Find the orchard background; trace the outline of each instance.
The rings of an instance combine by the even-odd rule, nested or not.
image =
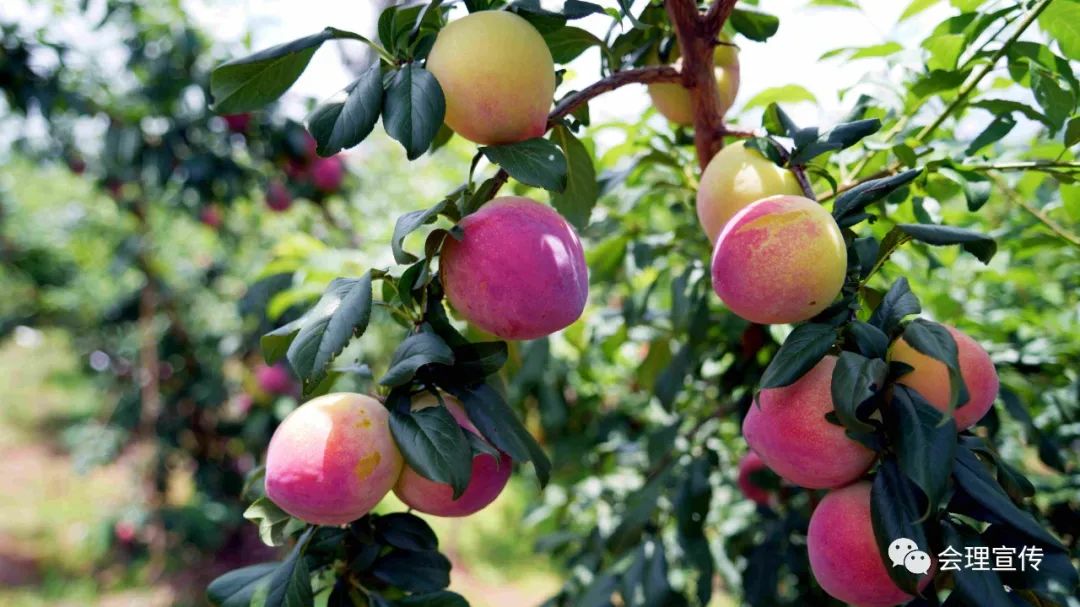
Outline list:
[[[839,605],[1080,605],[1077,595],[1080,415],[1080,3],[1075,0],[764,1],[503,1],[331,3],[53,1],[0,6],[0,281],[1,395],[0,603],[16,605]],[[945,548],[966,552],[984,547],[1040,556],[1037,571],[946,567]],[[889,542],[908,537],[935,561],[926,576],[890,566]]]

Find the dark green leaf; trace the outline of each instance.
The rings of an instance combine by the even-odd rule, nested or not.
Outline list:
[[[317,153],[322,156],[330,156],[344,149],[350,148],[360,143],[372,132],[382,109],[383,96],[382,77],[380,64],[376,62],[345,90],[345,98],[320,105],[309,117],[309,129],[317,142]]]
[[[1011,131],[1017,122],[1008,114],[1003,114],[994,118],[989,124],[971,143],[965,151],[966,155],[971,156],[975,155],[984,147],[1001,139]]]
[[[872,397],[883,388],[888,369],[884,360],[877,358],[868,358],[852,352],[845,351],[840,353],[832,374],[831,393],[835,411],[838,418],[844,426],[854,432],[866,433],[874,431],[875,427],[867,423],[858,415],[858,409],[861,404]]]
[[[963,563],[957,563],[957,568],[953,572],[957,593],[965,599],[967,604],[991,607],[1014,607],[996,571],[990,569],[982,570],[963,566]],[[971,549],[980,548],[989,551],[976,532],[963,523],[941,520],[942,542],[961,554],[969,554]]]
[[[413,160],[421,156],[429,148],[442,125],[445,112],[445,100],[443,92],[437,81],[431,73],[415,64],[410,63],[391,73],[390,80],[386,88],[383,103],[383,124],[387,133],[402,144],[406,150],[408,159]]]
[[[908,184],[921,174],[922,169],[912,169],[896,175],[879,179],[864,182],[839,195],[834,203],[833,214],[842,228],[853,224],[845,220],[856,216],[871,203],[881,200],[900,188]]]
[[[949,467],[941,464],[952,460],[956,444],[956,425],[951,415],[945,415],[924,400],[918,393],[904,385],[896,384],[893,390],[890,413],[894,416],[888,426],[895,429],[894,441],[900,469],[920,488],[927,499],[921,516],[926,517],[932,515],[945,493],[950,473]]]
[[[836,341],[837,333],[835,328],[829,325],[810,323],[806,323],[795,328],[782,345],[763,374],[760,385],[761,389],[779,388],[792,384],[823,359]]]
[[[918,241],[935,246],[942,246],[960,244],[964,250],[970,253],[984,263],[989,263],[997,250],[997,245],[993,238],[972,230],[950,226],[923,224],[898,224],[897,228]]]
[[[422,518],[410,513],[399,512],[379,516],[374,521],[374,529],[377,537],[381,543],[398,548],[417,551],[438,549],[438,539],[431,527]]]
[[[211,93],[214,98],[214,111],[223,114],[240,113],[259,109],[280,97],[301,75],[316,51],[323,43],[334,36],[331,30],[324,31],[261,51],[250,56],[225,63],[214,70],[211,75]]]
[[[300,318],[278,328],[262,336],[260,340],[260,346],[265,362],[270,366],[285,357],[290,345],[303,326],[304,319]]]
[[[565,126],[559,125],[552,130],[551,138],[563,151],[567,160],[567,184],[564,192],[552,194],[552,204],[572,225],[583,230],[588,224],[591,212],[597,201],[599,194],[599,189],[592,157],[585,145],[572,134]]]
[[[469,607],[469,603],[461,596],[453,592],[445,590],[441,590],[437,592],[422,594],[414,594],[396,601],[396,607]]]
[[[586,30],[575,27],[565,27],[544,33],[543,37],[549,48],[555,63],[568,63],[592,46],[599,46],[603,44],[601,40]]]
[[[423,477],[436,482],[451,485],[456,500],[467,488],[471,476],[472,466],[472,450],[464,432],[447,409],[443,406],[432,406],[412,411],[401,411],[396,408],[390,410],[390,430],[407,464]]]
[[[433,333],[422,332],[409,335],[397,348],[392,357],[389,369],[380,381],[381,385],[394,387],[402,385],[412,380],[418,370],[425,365],[436,363],[444,365],[452,365],[454,361],[453,352],[441,337]]]
[[[207,596],[210,602],[219,607],[249,607],[254,596],[262,586],[268,583],[269,579],[282,563],[273,562],[254,565],[231,571],[213,580],[207,588]]]
[[[345,347],[352,337],[362,335],[367,328],[372,304],[371,273],[365,273],[362,277],[355,279],[338,278],[333,281],[313,309],[303,319],[302,327],[288,349],[287,354],[290,365],[303,381],[306,389],[317,384],[324,377],[331,362]]]
[[[889,341],[887,335],[879,328],[871,324],[856,320],[847,325],[847,330],[853,338],[861,353],[865,356],[871,358],[885,358]]]
[[[533,138],[516,143],[494,146],[481,147],[480,151],[491,161],[501,166],[509,175],[522,183],[556,192],[563,192],[567,186],[567,161],[559,147],[553,142],[540,138]]]
[[[395,549],[377,559],[371,570],[372,575],[390,585],[409,592],[422,593],[430,593],[445,589],[449,584],[451,563],[446,557],[436,551],[411,551]]]
[[[943,325],[919,318],[912,321],[905,328],[903,336],[904,341],[918,352],[942,362],[948,368],[951,388],[950,413],[957,407],[967,402],[969,394],[960,371],[957,345],[952,335]]]
[[[417,257],[405,251],[403,247],[403,241],[410,234],[424,225],[433,221],[446,208],[448,201],[444,199],[431,208],[413,211],[400,216],[396,221],[391,241],[391,248],[396,262],[400,264],[410,263],[417,261]]]
[[[277,569],[271,579],[264,607],[311,607],[313,603],[313,594],[309,569],[303,557],[303,553],[307,543],[316,528],[311,526],[300,538],[288,556]]]
[[[892,332],[904,318],[921,312],[921,305],[917,297],[911,291],[907,278],[901,277],[894,282],[880,304],[873,312],[869,322],[887,334]]]
[[[917,577],[902,567],[892,567],[888,552],[889,545],[896,539],[905,538],[912,540],[920,550],[929,551],[930,544],[921,520],[919,490],[901,471],[895,459],[887,458],[882,462],[874,479],[871,494],[871,518],[874,534],[880,557],[894,582],[901,588],[911,594],[916,594]]]
[[[964,171],[946,167],[939,167],[938,172],[960,186],[966,199],[968,209],[973,212],[977,211],[989,200],[992,189],[990,180],[984,175],[971,171]]]
[[[845,149],[860,141],[864,138],[880,130],[881,122],[877,119],[866,119],[848,123],[840,124],[833,128],[823,137],[804,145],[797,145],[788,164],[794,166],[804,165],[814,158],[827,152]]]
[[[972,499],[1005,524],[1033,539],[1060,550],[1064,549],[1060,542],[1040,525],[1031,514],[1017,507],[990,474],[972,451],[964,446],[959,446],[956,452],[952,472],[958,486]]]
[[[768,39],[776,33],[779,27],[779,19],[773,15],[742,9],[734,9],[731,14],[729,21],[737,32],[754,41],[762,42]]]

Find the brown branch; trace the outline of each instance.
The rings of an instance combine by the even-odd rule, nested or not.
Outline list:
[[[669,66],[651,66],[620,71],[562,99],[549,116],[548,123],[550,129],[561,119],[570,114],[583,104],[602,94],[616,89],[628,84],[638,83],[645,84],[668,82],[677,82],[681,77],[679,71]]]
[[[695,0],[665,0],[665,7],[674,26],[681,54],[683,85],[689,90],[694,117],[695,143],[699,164],[703,169],[724,144],[719,134],[723,131],[723,115],[716,109],[721,106],[714,69],[713,52],[721,28],[734,3],[730,0],[717,0],[704,17],[699,11]]]

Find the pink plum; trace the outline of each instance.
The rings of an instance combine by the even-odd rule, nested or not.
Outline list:
[[[219,228],[221,225],[223,220],[221,211],[219,207],[215,205],[211,205],[201,208],[199,216],[200,222],[209,227],[215,229]]]
[[[354,393],[335,393],[319,397],[302,405],[285,418],[273,435],[267,452],[265,486],[267,496],[277,505],[296,518],[318,525],[341,525],[365,516],[391,489],[402,472],[403,459],[390,433],[386,408],[374,398]]]
[[[279,363],[272,366],[260,365],[255,369],[255,374],[257,383],[260,389],[270,394],[277,395],[286,395],[294,393],[297,386],[290,371],[284,365]]]
[[[504,489],[511,474],[512,461],[507,454],[500,454],[499,460],[488,454],[480,454],[473,457],[471,477],[467,488],[457,500],[453,500],[453,491],[450,485],[436,482],[425,478],[406,464],[394,490],[399,499],[413,509],[429,514],[445,517],[462,517],[476,513],[492,503]],[[479,433],[469,419],[460,402],[451,396],[443,394],[442,399],[449,412],[464,430],[480,437]],[[427,394],[413,401],[412,406],[414,410],[438,405],[438,401],[432,394]]]
[[[274,181],[269,184],[266,196],[266,201],[269,208],[274,211],[278,212],[282,212],[290,208],[292,201],[292,197],[287,187],[279,181]]]
[[[875,452],[847,436],[843,427],[829,422],[824,416],[834,410],[831,392],[832,373],[838,358],[830,355],[824,358],[801,378],[789,386],[762,390],[743,421],[743,434],[748,444],[772,470],[787,481],[806,488],[829,488],[842,486],[855,480],[869,468],[875,459]]]
[[[734,313],[749,321],[764,324],[794,323],[809,319],[828,307],[840,292],[846,275],[847,255],[843,236],[832,215],[817,203],[801,196],[781,195],[757,200],[736,213],[723,229],[716,241],[712,261],[712,279],[715,292]]]
[[[225,115],[223,117],[229,130],[235,133],[242,133],[246,132],[249,126],[252,116],[250,113],[241,113],[237,114]]]
[[[582,314],[588,294],[588,272],[581,243],[574,229],[552,208],[527,198],[507,196],[495,199],[461,221],[462,239],[446,238],[441,257],[441,278],[448,300],[462,317],[479,328],[503,339],[516,340],[538,338],[562,329],[574,322]]]
[[[871,483],[861,482],[828,492],[811,515],[807,539],[809,557],[812,571],[821,588],[835,598],[857,607],[890,607],[907,602],[914,598],[902,590],[893,582],[878,549],[871,520]],[[918,589],[924,589],[933,577],[930,573],[919,580]]]
[[[315,188],[321,192],[326,193],[334,193],[340,189],[344,176],[344,165],[341,157],[337,156],[326,158],[315,158],[312,162],[310,168],[310,174],[312,182]]]
[[[762,459],[754,451],[750,451],[739,461],[737,483],[744,496],[758,504],[765,506],[770,506],[772,501],[772,492],[755,484],[752,477],[756,472],[769,469]]]
[[[945,326],[957,344],[961,374],[968,391],[969,399],[955,409],[953,413],[958,431],[969,428],[979,421],[991,408],[999,391],[999,379],[991,357],[974,339],[953,327]],[[896,382],[914,389],[934,407],[944,412],[948,410],[951,394],[950,380],[948,370],[944,363],[919,352],[901,338],[890,347],[889,360],[905,363],[913,367],[912,371],[900,377]]]

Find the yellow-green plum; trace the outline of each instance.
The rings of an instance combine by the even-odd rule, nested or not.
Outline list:
[[[648,91],[651,99],[658,112],[670,121],[681,125],[692,126],[694,117],[690,92],[680,83],[674,82],[648,84]],[[732,106],[738,91],[740,79],[740,72],[737,48],[729,44],[721,44],[716,46],[714,53],[714,69],[719,97],[719,104],[717,111],[722,115]],[[682,60],[675,49],[672,66],[681,70]],[[723,42],[730,42],[726,37],[722,37]]]
[[[771,196],[754,202],[737,213],[722,230],[715,244],[711,270],[714,290],[731,311],[749,321],[764,324],[794,323],[809,319],[830,305],[842,288],[846,274],[847,256],[844,239],[836,222],[828,211],[812,200],[799,196]]]
[[[428,57],[427,68],[436,78],[443,90],[446,102],[445,122],[455,132],[473,142],[487,145],[506,144],[540,136],[545,132],[548,115],[556,85],[553,60],[548,47],[540,33],[525,19],[508,11],[481,11],[452,22],[440,31]]]
[[[750,447],[768,467],[784,479],[799,486],[815,489],[840,487],[858,479],[872,464],[876,456],[875,452],[847,436],[843,427],[829,422],[825,416],[834,410],[831,392],[833,371],[838,358],[830,355],[824,358],[802,377],[789,386],[762,390],[750,408],[743,422],[743,435]]]
[[[532,339],[548,335],[573,323],[582,314],[588,294],[588,272],[581,243],[574,229],[553,208],[527,198],[507,196],[494,199],[460,221],[461,241],[447,237],[441,254],[440,275],[447,298],[459,315],[480,329],[503,339],[512,340]]]
[[[897,586],[889,576],[887,567],[878,550],[871,520],[871,483],[860,482],[828,492],[811,515],[807,539],[809,558],[812,571],[821,588],[837,599],[857,607],[890,607],[907,602],[913,598]],[[925,588],[932,578],[932,574],[924,574],[918,583],[919,590]]]
[[[999,380],[995,367],[989,355],[974,339],[953,327],[945,326],[957,344],[961,375],[968,391],[969,399],[956,408],[953,413],[958,431],[966,429],[974,425],[989,411],[998,394]],[[942,411],[947,411],[950,402],[951,388],[948,370],[944,363],[919,352],[900,337],[890,348],[888,360],[905,363],[913,367],[912,371],[900,377],[896,382],[914,389],[933,406]]]
[[[774,195],[802,195],[802,190],[795,176],[791,171],[778,166],[753,148],[747,148],[744,142],[739,141],[724,148],[713,157],[703,173],[696,197],[696,209],[700,224],[713,244],[725,225],[736,213],[755,201]]]
[[[471,477],[468,486],[461,496],[454,500],[452,486],[425,478],[406,464],[394,490],[398,498],[408,506],[423,513],[444,517],[462,517],[476,513],[492,503],[504,489],[511,475],[512,461],[508,455],[501,453],[498,459],[489,454],[480,454],[473,457]],[[463,429],[486,443],[469,419],[460,402],[450,395],[444,393],[441,397],[449,412]],[[439,405],[437,398],[429,393],[413,401],[413,410]]]
[[[294,517],[317,525],[341,525],[357,519],[369,512],[393,487],[402,472],[403,460],[389,430],[387,409],[374,398],[355,393],[335,393],[322,396],[305,403],[286,417],[274,433],[268,448],[265,481],[266,495],[276,504]]]

